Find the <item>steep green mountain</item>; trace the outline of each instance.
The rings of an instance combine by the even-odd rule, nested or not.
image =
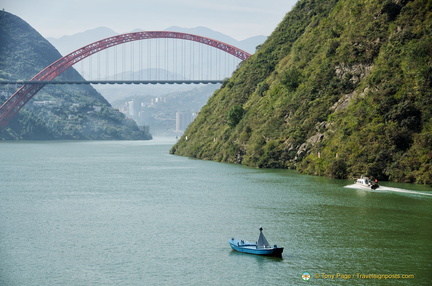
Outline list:
[[[0,129],[0,139],[10,140],[15,139],[151,139],[151,135],[141,132],[134,121],[126,119],[118,110],[114,110],[106,100],[92,87],[88,85],[47,85],[24,107],[6,129]],[[60,53],[45,39],[28,24],[18,17],[4,11],[0,11],[0,80],[28,80],[44,68],[61,57]],[[0,105],[17,90],[17,86],[0,85]],[[70,69],[63,74],[58,79],[66,78],[70,80],[84,80],[74,69]]]
[[[300,0],[256,53],[249,59],[216,91],[177,144],[171,149],[171,153],[197,158],[236,163],[263,168],[293,168],[305,173],[338,178],[354,178],[363,174],[383,180],[432,184],[432,0]]]

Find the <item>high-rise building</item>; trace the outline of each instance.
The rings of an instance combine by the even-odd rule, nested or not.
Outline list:
[[[193,120],[193,114],[188,112],[176,112],[176,132],[180,132],[185,131],[188,126]]]

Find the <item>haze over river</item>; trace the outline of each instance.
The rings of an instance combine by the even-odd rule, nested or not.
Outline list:
[[[432,191],[430,187],[383,183],[388,189],[372,191],[352,187],[352,181],[329,179],[303,175],[287,170],[264,170],[170,155],[168,152],[175,139],[157,138],[151,141],[82,141],[0,142],[0,285],[340,285],[432,285]],[[232,237],[252,241],[257,241],[260,225],[270,243],[284,247],[283,258],[262,257],[233,252],[227,243]]]

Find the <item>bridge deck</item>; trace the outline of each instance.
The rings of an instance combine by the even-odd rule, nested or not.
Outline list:
[[[79,81],[55,81],[57,80],[49,81],[27,81],[19,80],[17,81],[0,81],[0,84],[16,84],[20,85],[29,84],[219,84],[223,82],[222,80],[109,80],[105,81],[101,80]]]

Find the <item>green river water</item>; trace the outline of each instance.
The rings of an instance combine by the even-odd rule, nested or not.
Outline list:
[[[383,188],[377,191],[363,190],[352,185],[352,181],[336,180],[303,175],[288,170],[264,170],[170,155],[168,151],[174,143],[173,139],[157,138],[151,141],[0,142],[0,285],[286,285],[432,285],[432,188],[423,186],[382,183]],[[252,241],[258,238],[260,225],[270,243],[284,247],[283,258],[263,257],[238,253],[231,250],[227,241],[232,237]]]

